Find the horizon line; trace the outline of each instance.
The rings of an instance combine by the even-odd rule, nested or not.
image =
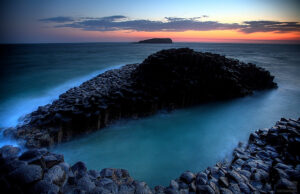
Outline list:
[[[178,41],[170,43],[138,43],[138,41],[84,41],[80,42],[82,41],[75,42],[77,41],[71,42],[6,42],[0,43],[0,45],[20,45],[39,44],[83,44],[110,43],[125,43],[153,45],[160,44],[170,44],[170,45],[178,43],[197,43],[216,44],[281,44],[294,45],[298,45],[300,44],[300,40],[294,41],[294,42],[291,40],[278,40],[274,42],[271,39],[270,41],[264,40],[255,40],[259,42],[254,42],[256,41],[249,42],[245,42],[243,41],[239,42],[219,41],[221,42],[213,41]]]

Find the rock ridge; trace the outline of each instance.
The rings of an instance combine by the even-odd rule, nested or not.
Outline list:
[[[140,64],[130,64],[114,70],[110,70],[93,78],[85,82],[78,87],[73,88],[62,94],[51,104],[40,107],[26,117],[26,124],[6,130],[4,134],[11,135],[18,139],[25,140],[26,147],[46,147],[51,146],[62,141],[66,141],[79,134],[86,133],[105,127],[117,120],[127,118],[137,118],[155,114],[160,109],[170,110],[178,108],[182,108],[210,101],[223,100],[239,97],[251,94],[256,90],[268,89],[278,87],[273,81],[274,77],[267,71],[253,64],[246,64],[237,60],[227,58],[218,54],[195,52],[194,50],[186,48],[180,49],[173,49],[163,50],[151,55]]]

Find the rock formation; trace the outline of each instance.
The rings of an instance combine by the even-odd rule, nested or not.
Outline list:
[[[162,109],[171,110],[177,108],[181,108],[209,101],[228,99],[252,94],[254,90],[259,90],[277,87],[272,78],[269,72],[253,64],[247,64],[215,54],[196,52],[187,48],[175,49],[163,50],[147,57],[141,64],[124,65],[122,68],[108,71],[84,83],[78,87],[72,88],[63,94],[51,104],[41,107],[27,116],[27,123],[14,129],[6,130],[3,134],[13,134],[14,137],[25,140],[27,147],[46,147],[69,139],[75,135],[88,132],[102,128],[115,121],[121,118],[133,118],[142,117],[153,114]]]
[[[151,38],[153,39],[142,40],[137,43],[156,43],[167,44],[165,43],[169,44],[173,43],[172,40],[173,39],[167,38]]]
[[[123,169],[116,169],[108,168],[100,171],[92,170],[88,170],[83,162],[78,162],[70,167],[64,160],[64,156],[57,154],[48,152],[45,148],[39,149],[32,149],[23,153],[19,156],[19,148],[8,146],[0,147],[0,187],[2,192],[7,193],[38,193],[107,193],[148,194],[155,193],[159,194],[182,193],[216,194],[220,193],[224,194],[247,193],[299,193],[300,189],[300,154],[299,150],[300,144],[300,118],[297,120],[282,118],[275,126],[269,129],[261,129],[251,134],[247,145],[239,143],[238,147],[233,151],[233,156],[231,162],[221,162],[212,167],[209,167],[201,172],[195,173],[188,171],[183,173],[179,178],[170,181],[170,185],[166,187],[158,186],[150,189],[145,182],[139,182],[130,177],[128,172]]]

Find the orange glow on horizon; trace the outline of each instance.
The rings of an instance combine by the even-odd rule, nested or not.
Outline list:
[[[215,30],[213,31],[196,31],[174,32],[136,32],[136,31],[128,33],[119,31],[117,32],[120,36],[124,36],[140,38],[166,37],[169,37],[178,42],[198,42],[202,41],[213,42],[232,42],[249,41],[256,40],[261,41],[266,40],[264,41],[281,40],[288,40],[293,41],[291,40],[300,41],[300,32],[277,33],[275,32],[259,32],[248,34],[241,32],[233,30]]]
[[[300,41],[300,32],[295,31],[295,32],[280,33],[272,32],[259,32],[247,34],[236,30],[224,30],[202,31],[196,31],[174,32],[155,32],[133,31],[127,31],[123,30],[117,31],[108,31],[104,32],[96,31],[85,31],[78,29],[63,29],[66,31],[61,31],[61,34],[68,36],[80,38],[84,41],[85,40],[94,39],[99,39],[100,43],[104,39],[110,41],[118,42],[119,41],[130,42],[130,41],[134,42],[143,39],[158,37],[167,37],[172,38],[174,42],[229,42],[236,43],[240,42],[244,43],[251,42],[274,42],[283,41],[299,43]]]

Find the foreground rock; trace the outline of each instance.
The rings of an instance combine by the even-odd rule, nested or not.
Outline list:
[[[10,146],[5,146],[0,149],[0,189],[6,193],[105,193],[149,194],[154,193],[209,193],[213,194],[256,193],[299,193],[300,189],[300,154],[299,150],[300,144],[300,119],[296,120],[290,119],[281,119],[275,126],[269,129],[261,129],[251,134],[247,145],[240,143],[233,153],[233,159],[229,162],[221,162],[212,167],[207,168],[202,172],[195,173],[188,171],[184,172],[179,178],[170,181],[170,185],[166,187],[160,186],[150,189],[145,182],[140,182],[133,179],[126,170],[108,168],[100,171],[92,170],[88,170],[83,162],[78,162],[71,167],[65,162],[62,155],[51,153],[45,149],[32,149],[18,156],[20,149]]]
[[[140,43],[153,43],[151,44],[156,43],[156,44],[158,43],[163,44],[161,43],[167,44],[165,43],[169,44],[173,43],[172,40],[173,39],[167,38],[154,38],[150,39],[144,40],[137,42]]]
[[[252,64],[247,64],[215,54],[196,52],[190,49],[185,48],[177,49],[163,50],[151,55],[140,64],[135,64],[123,66],[122,68],[105,72],[75,88],[70,89],[51,104],[41,107],[27,116],[28,123],[16,129],[6,130],[5,134],[13,134],[14,137],[25,140],[27,147],[46,147],[69,139],[75,135],[88,132],[102,128],[113,122],[122,118],[134,118],[147,116],[155,113],[159,110],[164,109],[168,110],[185,107],[213,100],[223,100],[252,94],[254,90],[259,90],[277,87],[272,78],[269,72]]]

